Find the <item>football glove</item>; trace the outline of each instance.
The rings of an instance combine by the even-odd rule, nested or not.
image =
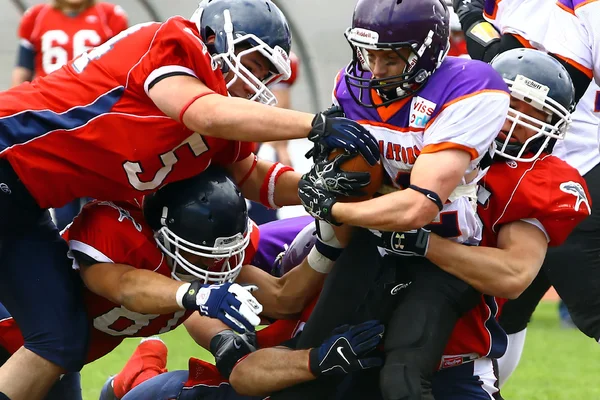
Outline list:
[[[371,320],[355,326],[344,325],[335,329],[329,339],[325,340],[320,347],[311,349],[309,353],[309,366],[312,373],[317,377],[324,375],[340,375],[362,370],[383,365],[383,358],[381,355],[373,354],[367,357],[381,341],[384,331],[384,326],[377,321]]]
[[[360,153],[370,165],[375,165],[379,159],[380,155],[378,143],[368,130],[356,122],[346,118],[336,117],[329,117],[322,113],[317,113],[312,122],[312,128],[307,138],[315,144],[313,151],[313,158],[315,162],[325,159],[332,150],[338,148],[346,150],[352,154]]]
[[[298,193],[302,204],[307,212],[316,219],[322,220],[337,226],[342,225],[336,222],[331,214],[333,205],[337,202],[335,194],[328,191],[322,188],[315,186],[308,181],[300,178],[298,185]]]
[[[199,281],[193,281],[184,295],[181,302],[185,309],[192,310],[198,310],[201,315],[219,319],[229,327],[235,331],[241,333],[248,331],[254,331],[255,327],[260,323],[260,319],[258,315],[262,312],[262,305],[248,291],[254,287],[243,287],[234,283],[230,283],[207,285]]]
[[[369,185],[371,181],[370,172],[348,172],[340,169],[340,165],[351,158],[355,157],[355,155],[345,152],[338,155],[333,160],[323,160],[313,164],[309,172],[303,175],[302,179],[308,181],[314,186],[326,189],[326,190],[342,196],[360,196],[365,194],[360,189]]]
[[[230,330],[224,330],[213,337],[210,342],[210,350],[215,359],[215,364],[220,373],[226,378],[229,378],[235,364],[243,357],[257,349],[256,338],[254,333],[239,335]]]
[[[381,232],[381,238],[383,243],[382,247],[384,248],[394,255],[407,256],[426,256],[430,238],[431,231],[424,228],[420,228],[404,232]]]

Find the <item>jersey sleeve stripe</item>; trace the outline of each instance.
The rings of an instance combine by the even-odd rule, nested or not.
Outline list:
[[[183,75],[188,75],[194,77],[198,79],[194,71],[186,67],[174,65],[168,66],[163,66],[156,69],[149,74],[144,83],[144,89],[147,95],[154,81],[161,79],[165,75],[176,73],[179,73]]]
[[[34,48],[33,44],[28,40],[24,38],[21,38],[19,41],[19,45],[28,49],[29,49],[33,50]]]
[[[21,144],[32,140],[54,131],[61,130],[70,130],[78,128],[86,124],[91,120],[101,115],[107,114],[120,99],[124,92],[124,88],[119,86],[101,95],[90,104],[74,107],[64,112],[60,113],[47,109],[43,110],[26,110],[16,114],[0,118],[0,151],[17,144]]]
[[[520,220],[524,222],[535,226],[539,228],[544,234],[548,243],[550,242],[550,237],[542,223],[537,219],[533,218],[526,218]]]
[[[576,10],[579,9],[579,8],[594,2],[599,1],[597,0],[587,0],[575,5],[574,9]]]
[[[554,56],[559,58],[565,62],[578,70],[584,74],[590,79],[594,78],[593,77],[593,73],[592,69],[587,68],[583,65],[577,62],[576,61],[561,55],[552,53]]]
[[[534,48],[527,39],[526,39],[520,35],[515,33],[509,33],[525,48],[532,49]]]
[[[467,152],[471,157],[471,161],[479,157],[477,150],[467,146],[456,143],[450,142],[442,142],[444,143],[431,144],[427,145],[421,150],[421,154],[429,154],[452,149],[459,150]]]
[[[80,241],[74,240],[69,240],[69,246],[70,250],[78,251],[90,257],[100,263],[114,263],[109,257],[95,248],[87,244]],[[79,269],[79,265],[74,257],[70,255],[69,258],[73,259],[73,269]]]
[[[573,15],[575,15],[574,9],[571,8],[564,4],[563,4],[559,1],[557,1],[556,5],[563,10]]]

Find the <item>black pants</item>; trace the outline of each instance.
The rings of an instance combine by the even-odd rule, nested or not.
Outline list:
[[[592,198],[592,214],[575,228],[564,244],[559,247],[548,249],[544,263],[540,272],[530,287],[517,299],[509,301],[504,307],[500,317],[500,323],[507,333],[514,333],[525,329],[537,305],[548,289],[552,285],[566,304],[574,322],[583,333],[596,340],[600,340],[600,179],[600,165],[597,165],[584,176]]]
[[[380,374],[380,385],[384,399],[431,399],[431,379],[439,363],[445,346],[458,319],[478,303],[480,296],[473,288],[424,259],[417,257],[380,257],[376,247],[377,242],[374,236],[366,230],[359,230],[338,260],[326,281],[317,305],[305,327],[298,345],[300,349],[318,346],[328,337],[334,328],[345,323],[353,324],[370,319],[379,319],[386,324],[384,343],[387,361]],[[340,380],[321,379],[297,386],[273,395],[272,399],[331,399]]]

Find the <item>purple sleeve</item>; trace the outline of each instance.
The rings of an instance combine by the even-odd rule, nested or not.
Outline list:
[[[257,251],[252,261],[253,265],[271,274],[277,275],[286,273],[280,270],[281,261],[286,260],[288,265],[290,261],[295,261],[297,257],[289,258],[293,254],[298,257],[301,256],[301,252],[297,251],[299,247],[306,247],[303,245],[297,244],[291,245],[299,234],[305,227],[307,231],[311,231],[307,226],[312,225],[312,230],[314,232],[314,218],[307,216],[298,217],[274,221],[259,226],[260,232],[260,237]],[[286,271],[293,266],[286,265]],[[309,232],[308,238],[315,236]],[[314,243],[314,239],[308,248],[309,249]],[[302,261],[303,257],[298,262]]]

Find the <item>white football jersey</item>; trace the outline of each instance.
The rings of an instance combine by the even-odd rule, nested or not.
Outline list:
[[[486,0],[486,8],[484,17],[503,33],[510,33],[518,36],[522,43],[528,46],[553,53],[591,77],[594,69],[600,71],[600,54],[597,49],[600,44],[600,0],[504,0],[500,2]],[[578,170],[582,176],[600,162],[599,139],[600,134],[598,113],[600,109],[599,86],[592,82],[572,115],[573,121],[565,139],[556,143],[553,154],[562,159]],[[595,75],[597,82],[600,77],[600,72]]]

